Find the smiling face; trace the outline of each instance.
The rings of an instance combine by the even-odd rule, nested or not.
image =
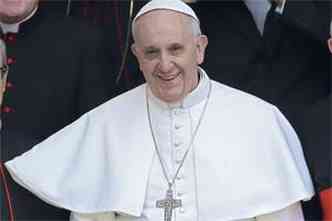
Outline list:
[[[12,23],[16,23],[22,20],[26,17],[37,7],[39,0],[0,0],[0,20],[5,23],[11,24]]]
[[[207,44],[207,39],[204,35],[194,36],[192,26],[192,18],[186,15],[170,10],[154,10],[143,15],[136,20],[135,27],[135,42],[132,46],[132,50],[139,62],[140,69],[143,73],[144,77],[152,92],[155,96],[164,101],[170,103],[178,102],[198,85],[198,65],[202,63],[204,59],[204,55]]]

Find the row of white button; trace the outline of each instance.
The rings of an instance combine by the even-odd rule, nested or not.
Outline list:
[[[183,139],[181,140],[182,139],[178,136],[177,135],[174,142],[174,146],[176,149],[176,163],[179,164],[181,163],[183,156],[183,154],[180,148],[183,144],[184,143]],[[175,133],[179,133],[180,132],[179,130],[183,128],[184,125],[175,119],[174,125]],[[178,116],[186,112],[180,109],[176,109],[173,114]],[[178,174],[178,175],[176,178],[176,180],[180,182],[181,181],[183,180],[183,176],[182,174]],[[185,210],[182,204],[182,208],[181,206],[178,211],[182,214],[185,213]],[[177,197],[182,198],[184,194],[184,193],[179,191],[178,193],[177,191]]]

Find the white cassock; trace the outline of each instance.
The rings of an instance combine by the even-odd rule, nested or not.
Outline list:
[[[310,199],[313,195],[313,187],[303,155],[301,145],[292,127],[276,107],[256,97],[213,81],[200,68],[200,82],[197,88],[183,100],[183,104],[170,106],[155,98],[145,84],[115,98],[89,112],[75,122],[61,130],[26,153],[6,163],[8,170],[17,182],[50,204],[73,211],[71,219],[85,221],[148,221],[163,220],[163,210],[155,207],[156,201],[165,198],[167,183],[163,176],[160,163],[156,154],[147,116],[146,93],[148,93],[151,112],[152,127],[169,175],[173,175],[188,145],[194,129],[197,125],[211,86],[211,95],[202,121],[193,145],[177,178],[174,185],[175,198],[182,199],[182,207],[174,209],[172,220],[183,221],[221,221],[232,220],[287,221],[304,220],[299,201]]]

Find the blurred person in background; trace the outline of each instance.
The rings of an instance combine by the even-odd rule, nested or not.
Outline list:
[[[7,62],[11,70],[6,82],[6,93],[3,98],[2,115],[3,126],[1,144],[1,159],[5,161],[26,151],[34,145],[74,120],[86,112],[114,96],[115,69],[119,67],[112,58],[112,51],[108,49],[108,41],[96,25],[89,24],[73,18],[65,16],[64,10],[61,14],[57,11],[48,11],[39,0],[0,0],[0,37],[7,43]],[[50,207],[17,185],[10,179],[8,184],[16,220],[63,220],[69,218],[65,212]],[[1,221],[8,220],[8,212],[2,195],[1,210]],[[1,193],[5,192],[1,188]]]
[[[308,113],[317,105],[325,100],[325,110],[329,111],[329,96],[331,87],[330,54],[326,42],[329,37],[329,29],[331,18],[331,1],[310,0],[306,1],[273,0],[213,1],[198,1],[191,3],[201,18],[201,22],[208,25],[202,27],[209,37],[209,46],[207,50],[205,67],[213,79],[253,94],[264,99],[280,108],[297,132],[302,142],[310,170],[314,178],[315,188],[317,193],[313,200],[304,203],[304,212],[307,220],[321,220],[323,213],[319,196],[320,191],[331,185],[331,173],[327,164],[331,155],[329,141],[323,148],[318,148],[314,141],[323,140],[318,137],[314,138],[309,132],[312,127],[308,124],[320,115],[313,116]],[[323,157],[321,162],[326,166],[316,170],[319,156]],[[325,128],[326,120],[320,128]],[[326,126],[326,133],[331,130]],[[326,112],[325,118],[330,119]],[[305,117],[307,113],[311,118]]]

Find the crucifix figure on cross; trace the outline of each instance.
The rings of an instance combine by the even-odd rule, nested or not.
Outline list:
[[[173,198],[173,192],[171,188],[171,186],[167,191],[165,199],[159,200],[156,203],[156,207],[159,208],[163,208],[164,210],[164,221],[171,221],[172,219],[172,215],[173,209],[183,206],[181,200]]]

